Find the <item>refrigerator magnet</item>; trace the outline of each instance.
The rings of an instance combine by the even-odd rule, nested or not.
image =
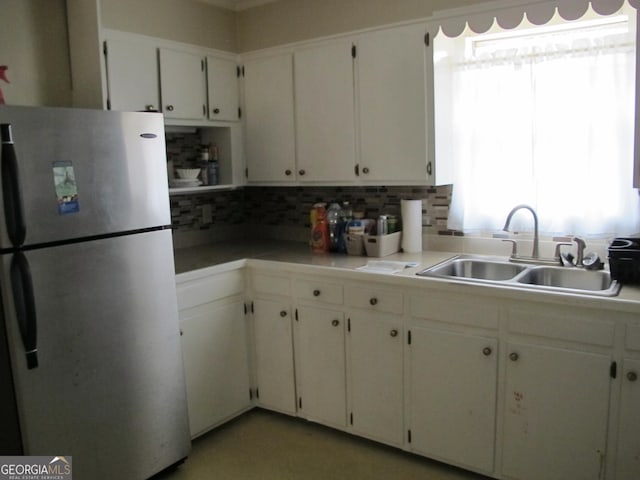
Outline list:
[[[71,161],[61,161],[59,162],[53,162],[53,168],[54,182],[59,214],[63,215],[79,212],[78,194],[73,165]]]

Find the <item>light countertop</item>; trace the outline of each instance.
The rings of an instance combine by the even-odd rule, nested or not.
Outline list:
[[[507,285],[482,285],[448,279],[417,277],[415,273],[456,255],[456,252],[428,251],[417,253],[397,253],[381,258],[377,258],[339,254],[314,254],[308,245],[301,242],[240,240],[242,241],[223,242],[178,249],[174,251],[175,267],[178,282],[249,265],[266,267],[273,266],[274,262],[283,263],[282,267],[289,271],[308,274],[308,266],[316,267],[315,272],[331,275],[339,274],[343,278],[389,281],[389,277],[393,277],[396,285],[410,287],[420,286],[420,282],[428,282],[430,287],[453,288],[475,294],[517,297],[524,300],[545,299],[555,303],[582,305],[588,305],[615,310],[621,310],[640,314],[640,286],[623,286],[618,297],[606,297],[528,290]],[[366,272],[358,269],[373,260],[411,263],[416,265],[391,275]]]

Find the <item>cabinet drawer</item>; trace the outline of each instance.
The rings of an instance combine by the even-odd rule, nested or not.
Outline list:
[[[294,288],[295,295],[298,299],[311,300],[329,304],[342,305],[343,303],[343,285],[325,282],[301,280],[296,280]]]
[[[256,293],[271,295],[290,296],[291,292],[291,279],[287,276],[282,276],[259,273],[254,273],[251,278],[253,291]]]
[[[362,287],[354,287],[346,286],[345,293],[346,304],[351,307],[364,308],[377,311],[400,314],[403,313],[403,293],[381,289]]]
[[[609,347],[613,346],[614,340],[614,324],[608,321],[600,320],[589,315],[587,311],[580,311],[572,312],[561,310],[553,312],[543,310],[538,311],[534,308],[527,311],[515,309],[509,311],[508,330],[509,332],[577,342],[587,344]]]
[[[413,317],[442,322],[492,329],[497,329],[499,318],[498,309],[491,300],[475,300],[467,297],[434,295],[424,294],[420,296],[414,295],[410,296],[410,310]]]
[[[177,284],[177,294],[179,310],[183,310],[235,295],[243,294],[245,290],[244,270],[235,270],[209,276],[195,280],[185,282]]]

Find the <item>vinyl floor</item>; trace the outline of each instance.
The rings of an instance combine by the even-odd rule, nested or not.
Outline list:
[[[166,472],[154,478],[160,480],[225,480],[229,479],[254,480],[389,480],[488,480],[488,478],[342,432],[299,419],[259,409],[255,409],[193,441],[191,454],[184,464],[173,471]]]

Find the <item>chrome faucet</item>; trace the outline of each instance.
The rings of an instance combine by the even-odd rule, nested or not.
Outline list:
[[[572,240],[576,243],[577,251],[576,259],[575,264],[578,267],[584,267],[584,252],[586,247],[586,243],[582,238],[575,236]]]
[[[535,210],[531,207],[525,204],[521,204],[513,208],[508,215],[503,228],[503,231],[508,232],[510,223],[513,215],[517,211],[521,209],[527,209],[532,213],[534,221],[534,238],[533,243],[532,258],[539,258],[539,241],[538,222],[538,218]]]

